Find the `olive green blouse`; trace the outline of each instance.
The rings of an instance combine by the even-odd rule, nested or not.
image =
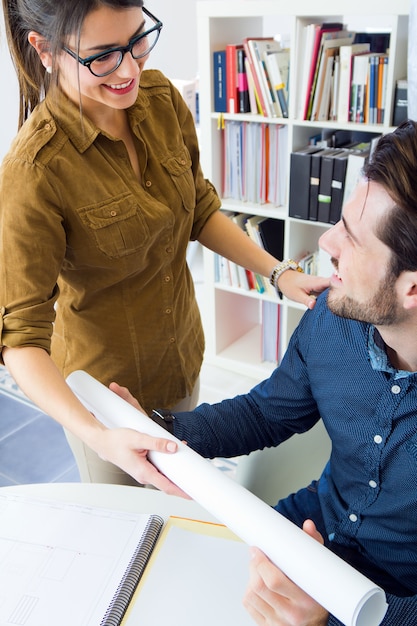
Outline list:
[[[198,238],[206,222],[221,204],[211,183],[204,179],[200,166],[198,144],[193,120],[188,108],[172,84],[159,71],[147,70],[143,74],[136,104],[128,111],[130,124],[135,138],[142,179],[140,183],[134,173],[124,143],[102,132],[84,116],[81,124],[79,108],[61,95],[49,93],[46,98],[33,112],[18,134],[2,164],[0,182],[0,346],[37,346],[49,351],[65,377],[75,369],[84,369],[107,385],[114,380],[128,387],[148,412],[153,407],[171,407],[191,391],[198,376],[203,356],[204,338],[192,280],[186,261],[187,243]]]

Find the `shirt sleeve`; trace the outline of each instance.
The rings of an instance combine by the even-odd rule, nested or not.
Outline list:
[[[202,404],[193,411],[175,414],[174,435],[181,440],[186,440],[189,446],[204,456],[210,458],[217,456],[236,456],[267,447],[277,446],[294,434],[305,432],[313,427],[320,418],[315,400],[311,392],[306,364],[300,339],[303,335],[309,336],[310,317],[305,316],[293,336],[288,349],[280,366],[276,368],[270,378],[256,386],[246,394],[212,405]]]
[[[65,251],[65,235],[62,223],[62,217],[55,208],[57,203],[54,192],[42,168],[24,159],[14,159],[3,165],[0,193],[0,198],[8,200],[3,202],[0,218],[0,230],[8,236],[3,238],[0,248],[0,265],[2,269],[2,278],[0,286],[0,306],[4,307],[2,317],[1,347],[32,346],[39,347],[49,351],[55,316],[54,306],[59,293],[57,279]],[[31,180],[31,189],[26,187]]]

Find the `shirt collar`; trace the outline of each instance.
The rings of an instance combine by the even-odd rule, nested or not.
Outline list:
[[[379,332],[374,326],[370,326],[368,334],[368,349],[371,365],[374,370],[386,372],[394,376],[394,379],[404,378],[413,374],[413,372],[403,370],[399,370],[393,367],[390,362],[387,355],[384,342]]]
[[[58,123],[74,145],[81,153],[85,152],[95,140],[99,134],[107,135],[98,127],[85,115],[80,120],[80,109],[78,105],[72,101],[59,89],[51,88],[46,96],[45,101],[47,107],[51,115]],[[139,89],[138,96],[136,101],[129,111],[129,117],[132,124],[132,119],[137,123],[143,120],[148,115],[149,99],[143,89]]]

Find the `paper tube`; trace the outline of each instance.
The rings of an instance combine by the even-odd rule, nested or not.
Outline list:
[[[217,469],[210,463],[85,372],[77,370],[67,378],[68,384],[83,404],[108,428],[120,427],[133,429],[152,436],[173,439],[178,445],[178,453],[166,454],[153,451],[148,454],[151,461],[158,469],[192,498],[249,545],[256,546],[295,583],[346,626],[376,626],[380,624],[387,609],[385,594],[383,590],[335,555],[246,489]]]

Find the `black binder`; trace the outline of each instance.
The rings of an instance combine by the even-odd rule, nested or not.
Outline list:
[[[290,175],[289,198],[289,216],[305,220],[309,220],[310,185],[311,171],[311,155],[320,150],[319,146],[308,146],[290,154]]]

